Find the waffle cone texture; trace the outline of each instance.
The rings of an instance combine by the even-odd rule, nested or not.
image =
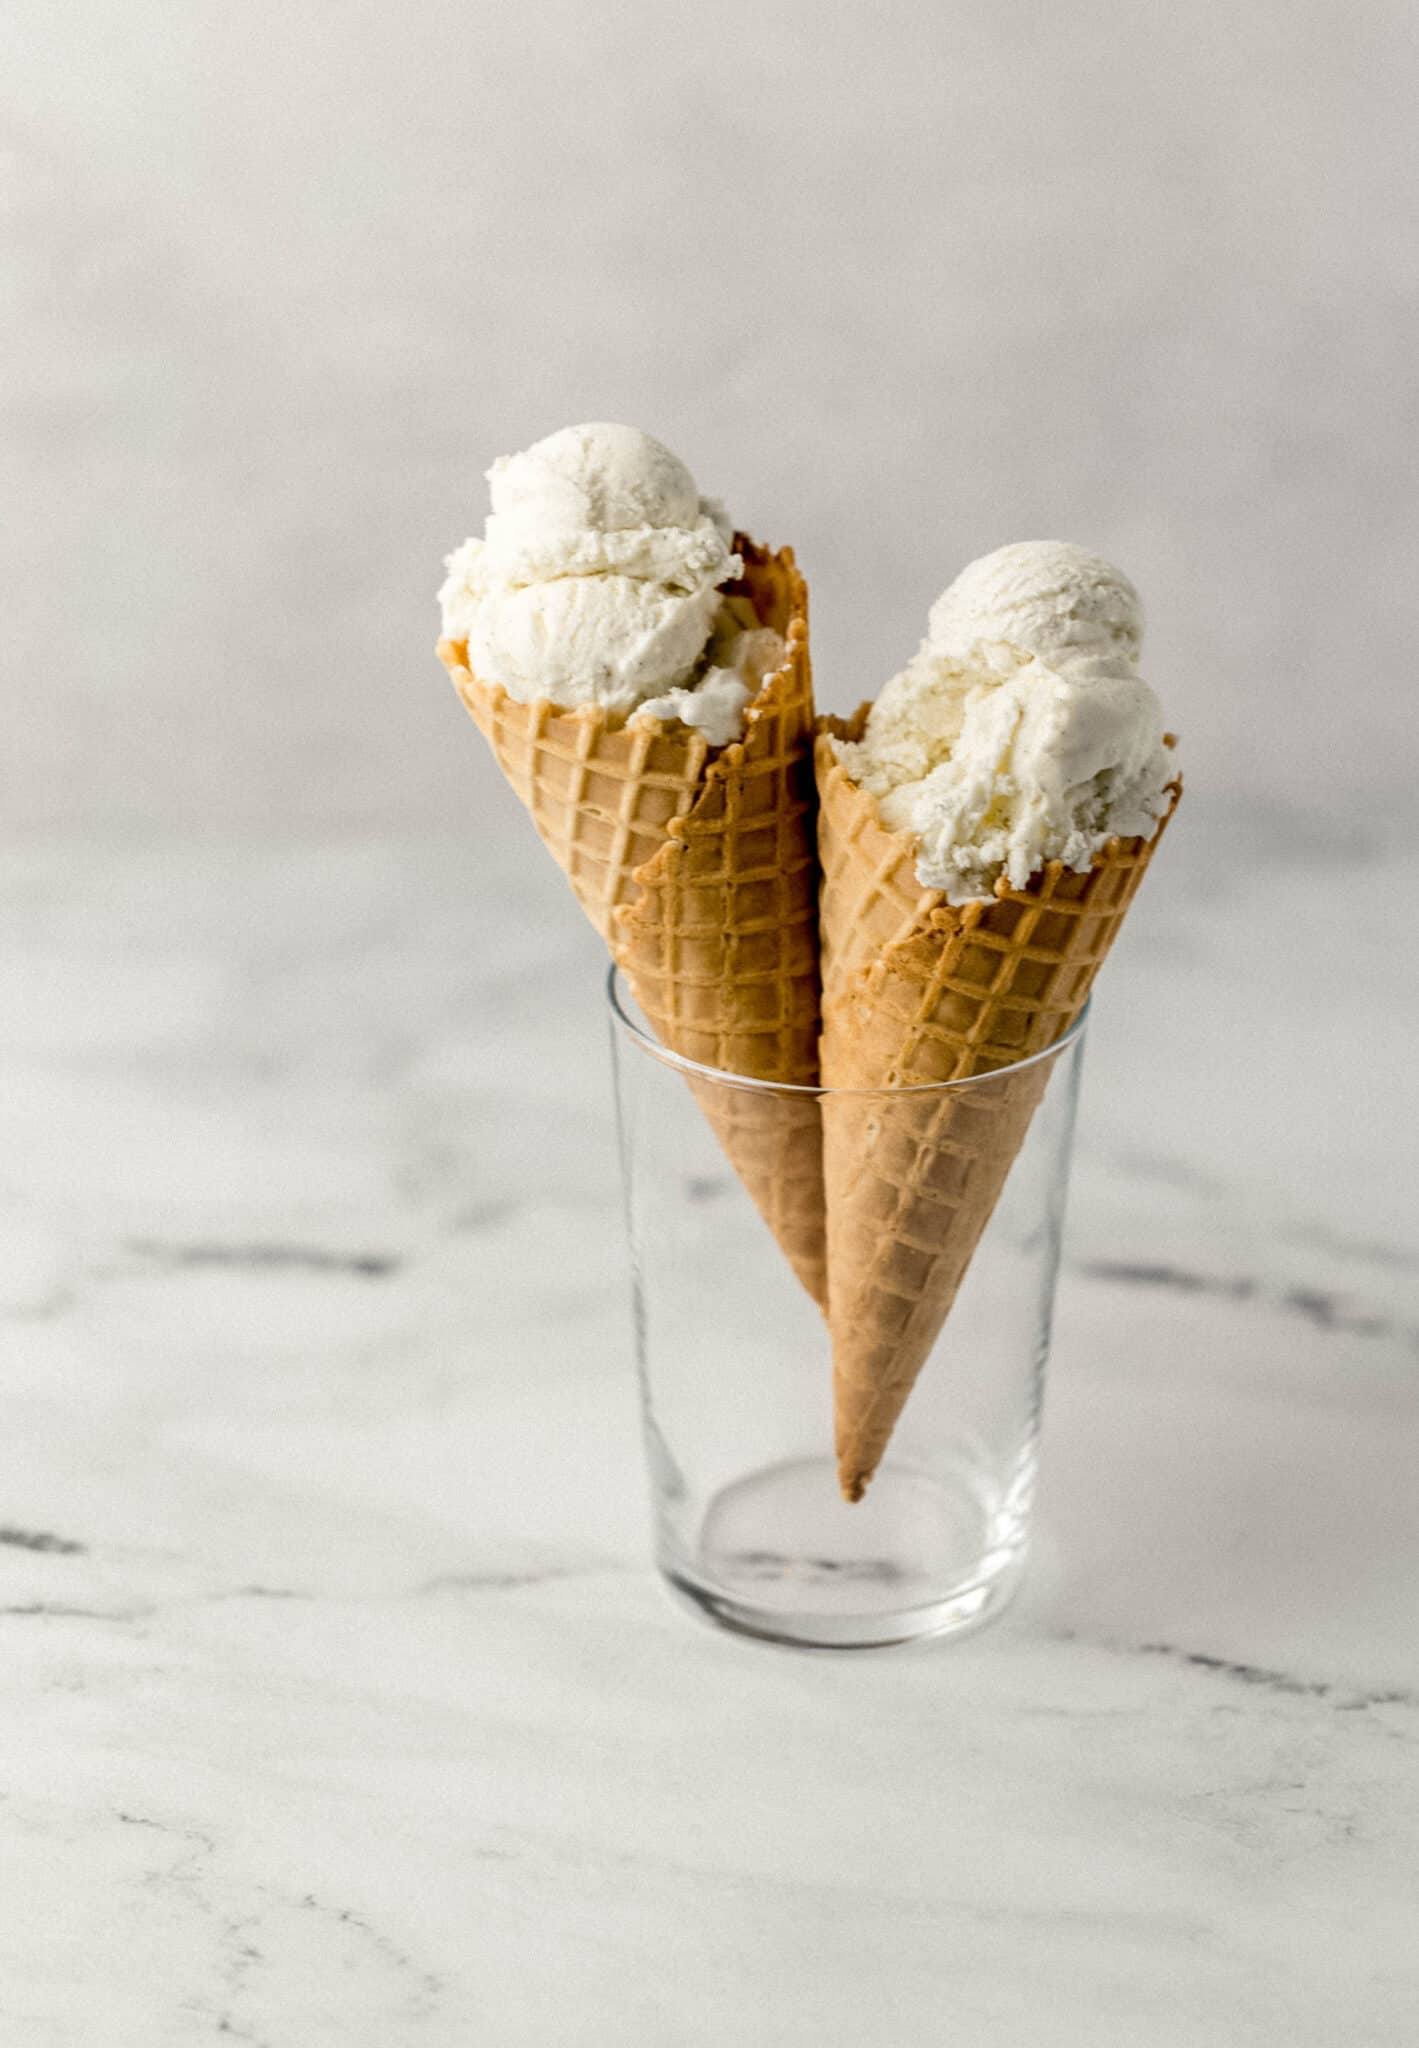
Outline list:
[[[820,720],[815,759],[819,798],[822,976],[821,1078],[825,1090],[900,1090],[1003,1072],[998,1083],[924,1095],[824,1096],[822,1140],[836,1448],[841,1489],[850,1502],[861,1498],[954,1301],[1054,1067],[1051,1061],[1019,1066],[1057,1042],[1077,1020],[1179,797],[1180,783],[1153,838],[1109,841],[1086,873],[1050,863],[1020,890],[998,882],[994,897],[956,908],[917,881],[915,836],[885,828],[873,797],[853,782],[837,759],[831,737],[859,738],[868,706],[852,721]]]
[[[687,1060],[755,1080],[811,1086],[818,1078],[819,1001],[812,693],[805,584],[789,549],[773,553],[740,535],[734,542],[745,572],[726,594],[747,596],[760,622],[783,634],[786,660],[746,708],[743,739],[715,751],[692,728],[651,718],[615,724],[600,707],[521,703],[469,672],[465,643],[443,640],[438,651],[468,710],[662,1043]],[[737,1173],[809,1291],[821,1304],[826,1298],[824,1211],[817,1101],[692,1080],[690,1084]]]

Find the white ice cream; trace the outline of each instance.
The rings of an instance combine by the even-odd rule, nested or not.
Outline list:
[[[838,755],[855,780],[877,797],[884,823],[918,838],[917,878],[958,904],[990,895],[1001,876],[1018,888],[1051,859],[1084,870],[1111,836],[1150,835],[1167,807],[1166,785],[1176,777],[1157,698],[1136,670],[1143,632],[1142,606],[1129,580],[1105,561],[1065,542],[1050,541],[1009,545],[969,565],[931,609],[928,634],[909,666],[882,689],[860,743],[838,742]]]
[[[780,636],[759,626],[743,601],[725,600],[721,587],[741,572],[720,507],[700,497],[689,471],[667,448],[635,428],[600,423],[568,427],[493,465],[488,474],[492,508],[483,538],[470,538],[449,558],[440,598],[445,636],[466,642],[470,669],[520,701],[546,700],[567,708],[596,703],[620,719],[637,713],[697,726],[713,746],[723,745],[742,734],[744,706],[783,657]]]

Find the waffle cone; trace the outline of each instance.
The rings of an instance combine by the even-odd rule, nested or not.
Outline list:
[[[727,594],[747,597],[760,621],[784,635],[787,659],[746,708],[744,738],[716,752],[683,724],[646,719],[615,726],[598,706],[565,711],[544,701],[524,705],[469,672],[466,645],[443,640],[438,651],[467,707],[661,1041],[685,1059],[760,1081],[809,1085],[817,1081],[819,1015],[811,689],[806,587],[789,550],[773,553],[737,535],[745,573]],[[691,1080],[692,1088],[736,1171],[810,1293],[824,1301],[826,1260],[817,1102]]]
[[[954,1300],[1048,1080],[1053,1062],[1018,1065],[1057,1042],[1078,1017],[1161,836],[1109,841],[1084,874],[1051,863],[1018,891],[1001,881],[993,898],[955,908],[916,880],[914,836],[885,828],[873,797],[853,783],[837,759],[829,735],[858,737],[866,708],[850,726],[822,720],[817,747],[823,996],[822,1081],[826,1090],[895,1090],[1001,1072],[1000,1082],[951,1094],[823,1098],[823,1162],[839,1484],[847,1500],[860,1500]]]

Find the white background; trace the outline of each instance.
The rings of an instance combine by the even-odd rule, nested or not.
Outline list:
[[[983,4],[499,6],[432,0],[374,6],[10,0],[0,15],[3,182],[6,761],[0,791],[11,823],[489,821],[523,831],[431,658],[441,555],[483,520],[486,463],[570,418],[628,418],[666,438],[751,531],[795,545],[811,579],[821,700],[838,709],[875,690],[917,641],[929,600],[968,558],[1007,539],[1062,534],[1115,556],[1141,586],[1151,615],[1147,667],[1186,740],[1193,817],[1217,805],[1250,851],[1237,800],[1254,795],[1328,845],[1387,832],[1419,766],[1413,701],[1419,496],[1413,448],[1417,34],[1405,4]]]

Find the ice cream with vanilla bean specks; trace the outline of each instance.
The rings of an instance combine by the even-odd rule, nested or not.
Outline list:
[[[1000,879],[1019,889],[1049,861],[1084,870],[1111,837],[1150,836],[1166,810],[1177,767],[1164,743],[1161,707],[1137,669],[1143,630],[1142,606],[1130,580],[1104,560],[1066,542],[1047,541],[1008,545],[970,564],[932,607],[927,635],[913,661],[880,692],[860,741],[835,743],[848,774],[875,798],[888,829],[916,835],[918,879],[956,905],[991,895]]]
[[[599,704],[616,720],[654,718],[692,726],[715,748],[742,736],[744,708],[784,658],[784,641],[759,622],[747,600],[724,593],[743,568],[721,508],[701,497],[686,465],[652,437],[629,426],[595,423],[564,428],[516,455],[498,459],[488,473],[492,507],[483,537],[468,539],[449,559],[440,598],[445,636],[466,643],[470,670],[523,704],[543,700],[564,708]]]

